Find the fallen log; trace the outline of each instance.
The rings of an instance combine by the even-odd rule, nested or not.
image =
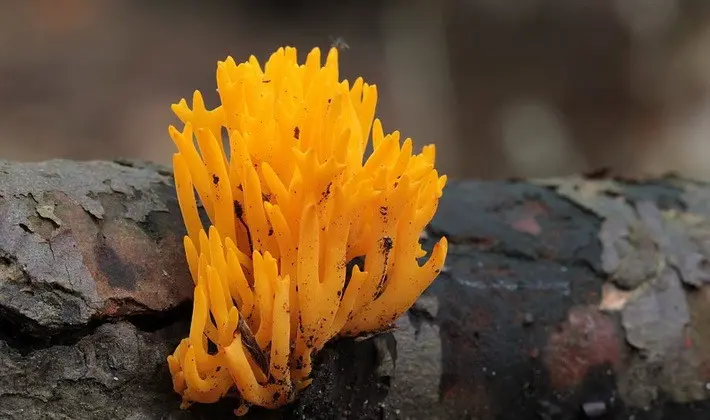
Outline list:
[[[569,178],[526,182],[451,182],[423,241],[430,245],[443,234],[451,242],[446,269],[391,333],[354,340],[340,340],[330,344],[317,359],[313,383],[292,406],[270,412],[253,409],[246,418],[572,419],[576,418],[705,419],[710,417],[710,196],[710,186],[672,178],[637,182],[606,179]],[[91,162],[52,161],[40,163],[0,162],[0,419],[221,418],[232,413],[234,401],[180,411],[178,396],[173,393],[165,359],[189,328],[192,285],[182,253],[183,228],[169,170],[136,162]]]

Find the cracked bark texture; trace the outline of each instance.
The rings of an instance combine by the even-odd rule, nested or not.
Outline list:
[[[332,342],[317,358],[314,382],[296,403],[279,411],[252,410],[247,418],[313,419],[574,419],[579,418],[708,419],[710,412],[710,186],[677,179],[630,181],[594,178],[569,178],[516,182],[451,182],[423,241],[429,247],[443,234],[451,241],[446,269],[391,332],[370,338]],[[192,286],[182,252],[183,227],[169,170],[141,163],[52,161],[40,163],[0,162],[0,419],[181,419],[228,418],[234,401],[179,411],[179,398],[173,393],[165,359],[189,328]]]

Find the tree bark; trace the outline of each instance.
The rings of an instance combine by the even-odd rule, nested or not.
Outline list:
[[[333,341],[317,358],[313,383],[295,404],[278,411],[251,410],[247,418],[499,419],[662,418],[707,419],[710,413],[710,186],[672,178],[634,182],[608,179],[568,178],[525,182],[453,182],[447,187],[436,215],[423,240],[428,248],[443,234],[451,241],[446,269],[406,315],[397,321],[396,330],[370,338]],[[182,251],[183,227],[169,170],[140,163],[50,161],[41,163],[0,162],[0,419],[190,419],[227,417],[235,406],[234,400],[180,411],[178,396],[173,393],[165,359],[189,329],[192,287]]]

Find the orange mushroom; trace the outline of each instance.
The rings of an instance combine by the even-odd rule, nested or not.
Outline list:
[[[193,402],[211,403],[236,390],[245,402],[236,412],[243,413],[248,405],[276,408],[293,400],[297,391],[309,385],[312,356],[335,336],[352,336],[386,329],[414,303],[443,267],[448,245],[444,237],[436,244],[427,262],[421,266],[417,260],[426,255],[419,242],[420,234],[433,217],[447,179],[434,169],[435,148],[431,144],[415,155],[411,138],[401,142],[399,131],[385,135],[380,120],[374,119],[378,90],[359,78],[352,84],[339,80],[338,49],[331,49],[323,66],[318,48],[310,51],[304,64],[299,66],[295,48],[280,48],[262,68],[254,56],[239,65],[230,57],[217,65],[217,89],[222,103],[213,110],[206,109],[200,93],[194,92],[192,108],[182,99],[172,110],[185,125],[181,131],[171,125],[169,133],[179,151],[173,157],[177,194],[186,229],[185,253],[195,285],[193,315],[189,335],[168,358],[175,391],[183,397],[183,407]],[[204,227],[198,213],[198,198],[212,225]],[[358,257],[365,262],[347,275],[347,264]],[[368,138],[372,137],[373,153],[364,160]]]

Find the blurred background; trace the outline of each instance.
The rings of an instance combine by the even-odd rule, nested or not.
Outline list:
[[[173,150],[166,127],[174,121],[169,105],[202,89],[209,104],[216,105],[214,74],[217,61],[231,55],[239,62],[254,54],[261,60],[281,45],[295,45],[303,54],[315,45],[325,49],[334,43],[341,45],[341,74],[351,80],[360,75],[378,86],[381,100],[377,109],[387,131],[398,129],[418,145],[436,142],[440,169],[454,177],[500,178],[553,176],[608,168],[632,177],[674,171],[693,178],[710,178],[710,0],[362,0],[358,1],[218,0],[0,0],[0,159],[39,160],[57,157],[80,159],[140,158],[169,164]]]

